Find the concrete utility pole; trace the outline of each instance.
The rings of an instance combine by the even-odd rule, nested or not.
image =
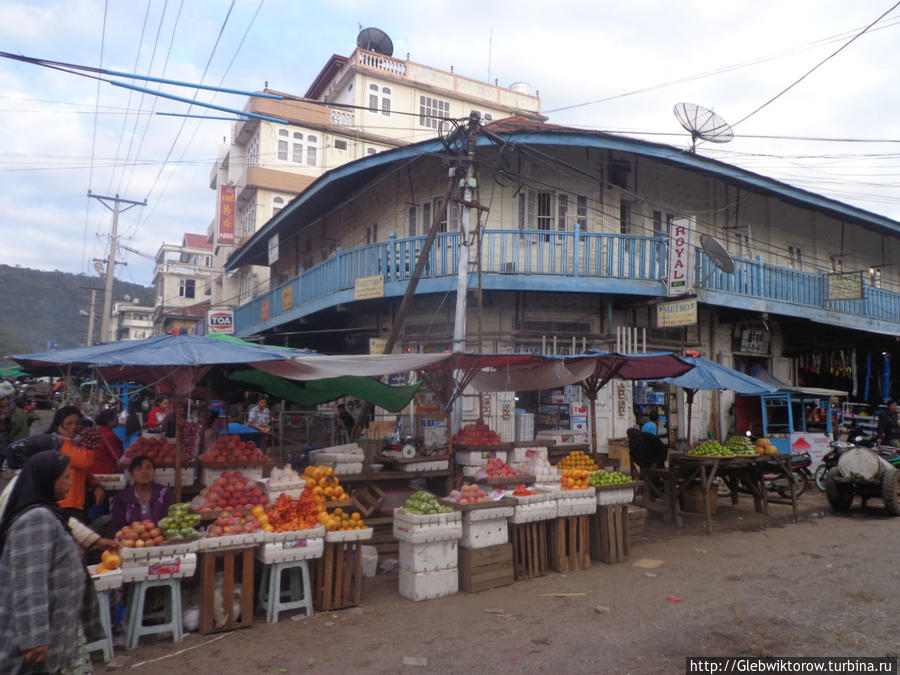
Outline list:
[[[115,265],[115,257],[117,245],[118,214],[137,206],[146,206],[146,200],[141,202],[120,198],[118,194],[113,197],[92,194],[89,189],[87,197],[96,199],[102,204],[113,212],[113,219],[110,237],[110,245],[109,252],[106,262],[106,269],[103,311],[101,319],[100,342],[111,341],[109,333]],[[126,208],[120,208],[121,203],[127,204]],[[107,202],[112,202],[112,206]]]
[[[458,272],[457,298],[454,327],[453,351],[465,351],[466,341],[466,326],[467,296],[469,268],[469,240],[471,205],[474,190],[477,186],[475,175],[475,153],[478,131],[480,127],[480,114],[476,111],[471,111],[465,135],[466,162],[465,173],[460,179],[463,206],[460,220],[459,239]]]
[[[86,346],[90,346],[93,345],[93,338],[95,315],[96,293],[98,289],[94,288],[88,288],[91,292],[91,301],[89,313],[89,321]]]

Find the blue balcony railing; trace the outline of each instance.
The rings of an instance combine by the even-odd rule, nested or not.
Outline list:
[[[617,290],[624,292],[628,285],[639,285],[641,294],[665,295],[666,247],[663,239],[616,234],[577,231],[487,230],[482,235],[482,273],[497,276],[495,287],[503,287],[502,280],[510,275],[518,277],[517,287],[527,286],[520,277],[541,277],[549,282],[541,284],[542,289],[572,290],[572,278],[580,278],[579,290],[590,290],[587,280],[622,282]],[[335,256],[236,309],[236,330],[242,334],[275,326],[282,321],[303,316],[351,299],[357,278],[383,276],[385,283],[400,282],[389,294],[399,294],[411,276],[426,237],[397,238],[392,236],[388,241],[347,251],[339,249]],[[702,250],[697,249],[694,282],[697,289],[792,306],[789,312],[802,317],[804,308],[866,318],[900,326],[900,294],[865,285],[862,300],[829,301],[825,299],[825,273],[808,273],[771,265],[760,260],[735,258],[735,274],[725,274],[716,268]],[[438,234],[424,268],[423,279],[456,277],[460,242],[456,232]],[[606,292],[616,292],[616,286],[606,286]]]

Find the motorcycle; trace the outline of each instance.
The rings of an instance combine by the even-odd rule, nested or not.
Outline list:
[[[804,493],[813,477],[809,469],[812,462],[809,453],[792,455],[790,459],[791,471],[794,482],[795,495],[798,497]],[[791,495],[790,481],[783,473],[777,464],[770,462],[763,475],[764,482],[768,491],[777,493],[780,497],[789,499]]]
[[[816,486],[821,492],[826,492],[825,478],[829,470],[837,465],[841,455],[856,446],[853,442],[833,441],[830,443],[831,449],[823,458],[822,462],[815,470],[813,477]]]

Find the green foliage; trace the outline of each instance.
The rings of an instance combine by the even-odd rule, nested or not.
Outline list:
[[[80,315],[79,310],[89,310],[91,292],[81,287],[102,288],[102,280],[96,277],[53,271],[45,271],[0,265],[0,313],[4,318],[0,331],[0,356],[46,350],[48,341],[55,341],[60,349],[72,348],[85,344],[89,319]],[[155,289],[116,280],[114,287],[114,301],[123,300],[123,296],[137,297],[145,307],[151,305],[155,296]],[[99,330],[103,299],[102,291],[97,293],[95,334]]]

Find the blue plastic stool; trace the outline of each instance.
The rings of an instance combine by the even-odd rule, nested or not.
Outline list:
[[[171,632],[173,636],[173,642],[179,642],[183,639],[182,620],[181,586],[180,579],[168,579],[164,580],[148,580],[137,582],[132,585],[129,592],[126,645],[127,649],[137,648],[140,637],[147,635]],[[167,588],[169,592],[164,608],[158,612],[144,614],[145,599],[147,591],[152,588]],[[163,618],[163,623],[154,625],[144,625],[145,619],[158,619]]]
[[[272,563],[269,567],[269,577],[266,591],[264,591],[265,584],[260,584],[259,595],[259,602],[266,607],[266,623],[277,623],[280,612],[297,609],[304,609],[307,617],[312,614],[313,608],[309,569],[307,560],[299,560],[276,563]],[[287,572],[288,576],[287,589],[282,586],[283,572]],[[287,598],[283,599],[286,594]]]
[[[88,652],[102,650],[104,661],[108,662],[112,659],[113,653],[113,646],[109,591],[98,591],[97,595],[99,606],[101,625],[103,629],[105,637],[87,644],[86,648]]]

